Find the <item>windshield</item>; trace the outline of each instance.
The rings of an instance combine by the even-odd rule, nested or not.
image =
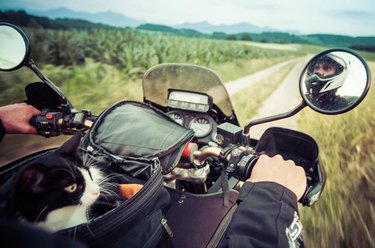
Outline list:
[[[183,90],[206,93],[211,96],[215,105],[227,116],[231,116],[234,112],[227,92],[220,77],[213,71],[207,68],[199,66],[186,64],[162,64],[151,68],[145,74],[143,78],[143,91],[144,99],[165,107],[167,107],[168,89]]]

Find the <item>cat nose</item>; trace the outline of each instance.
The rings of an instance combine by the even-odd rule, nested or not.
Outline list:
[[[92,192],[93,195],[98,196],[99,196],[100,192],[100,190],[96,190],[98,191]]]

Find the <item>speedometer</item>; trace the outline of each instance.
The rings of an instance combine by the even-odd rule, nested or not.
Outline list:
[[[189,128],[193,130],[195,132],[195,136],[199,138],[205,137],[206,136],[211,132],[212,128],[212,124],[207,118],[203,117],[195,117],[197,118],[192,119],[189,124]]]

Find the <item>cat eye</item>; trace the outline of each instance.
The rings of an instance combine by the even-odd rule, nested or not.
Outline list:
[[[77,184],[75,183],[73,184],[68,186],[64,188],[64,190],[70,193],[71,193],[77,190]]]

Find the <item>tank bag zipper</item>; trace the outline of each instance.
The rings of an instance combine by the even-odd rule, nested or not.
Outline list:
[[[168,234],[170,237],[171,238],[173,238],[173,232],[169,225],[168,225],[167,221],[168,220],[163,217],[161,221],[161,223],[165,230]]]

